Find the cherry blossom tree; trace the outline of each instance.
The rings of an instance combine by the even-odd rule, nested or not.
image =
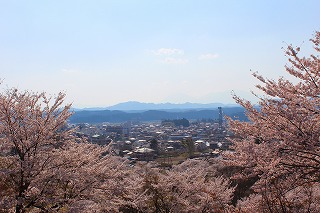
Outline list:
[[[0,195],[0,210],[6,212],[19,212],[34,211],[51,212],[64,210],[69,211],[80,206],[84,209],[89,206],[108,211],[117,207],[117,195],[123,193],[118,180],[125,175],[125,164],[117,158],[106,154],[108,148],[87,143],[84,139],[74,137],[74,130],[66,127],[66,122],[71,114],[69,105],[62,107],[65,95],[61,92],[54,98],[49,98],[43,93],[20,92],[16,89],[10,89],[0,95]]]
[[[161,169],[148,164],[148,165],[137,166],[135,174],[140,174],[140,177],[134,179],[135,191],[128,198],[125,212],[231,212],[232,208],[231,203],[234,188],[230,186],[229,180],[217,175],[215,167],[204,160],[188,160],[183,163],[174,166],[170,169]]]
[[[291,81],[282,77],[277,80],[266,79],[257,73],[252,74],[262,83],[256,87],[266,95],[258,96],[259,100],[258,106],[236,96],[234,100],[245,108],[250,122],[245,122],[229,119],[230,128],[238,138],[232,140],[234,152],[225,153],[228,165],[236,166],[239,170],[234,178],[239,180],[252,178],[256,180],[252,188],[256,192],[240,204],[246,206],[253,205],[252,209],[259,209],[264,212],[294,212],[299,209],[297,212],[320,212],[319,188],[320,174],[320,70],[320,60],[319,56],[320,50],[320,32],[316,32],[314,38],[310,40],[314,46],[315,53],[307,57],[300,56],[300,49],[289,45],[286,52],[289,62],[285,67],[286,71],[295,79]]]

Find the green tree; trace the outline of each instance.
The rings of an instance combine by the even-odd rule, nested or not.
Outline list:
[[[188,156],[190,158],[192,158],[194,156],[195,146],[193,141],[191,137],[187,138],[186,138],[182,140],[182,143],[187,150]]]
[[[154,138],[150,141],[150,148],[156,151],[155,152],[157,155],[159,153],[158,140]]]

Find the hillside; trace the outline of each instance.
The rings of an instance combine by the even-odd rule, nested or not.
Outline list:
[[[185,118],[190,120],[207,119],[217,119],[219,115],[218,109],[193,109],[189,110],[183,109],[185,110],[178,110],[174,111],[166,110],[150,110],[139,112],[128,112],[117,110],[87,110],[75,111],[68,121],[71,123],[90,123],[115,122],[138,121],[159,121],[167,119],[172,119]],[[231,107],[227,108],[223,108],[224,115],[228,116],[242,120],[246,120],[246,117],[244,113],[244,109],[240,107]]]

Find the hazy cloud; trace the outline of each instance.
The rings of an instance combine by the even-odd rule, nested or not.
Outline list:
[[[173,58],[169,57],[162,60],[162,62],[166,64],[184,64],[188,63],[188,60],[183,58]]]
[[[160,48],[160,49],[153,51],[152,52],[156,55],[183,55],[184,53],[184,51],[180,49],[170,48]]]
[[[199,59],[202,60],[209,60],[218,58],[220,56],[218,54],[206,53],[208,54],[203,54],[199,56]]]
[[[71,74],[75,74],[79,73],[79,71],[74,69],[69,69],[65,68],[61,70],[63,73]]]

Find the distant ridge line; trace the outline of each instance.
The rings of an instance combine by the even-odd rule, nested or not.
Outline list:
[[[145,110],[141,111],[137,110],[133,111],[109,110],[87,110],[75,111],[68,121],[71,123],[101,123],[105,122],[116,123],[130,121],[159,121],[169,119],[180,119],[184,118],[192,120],[213,119],[215,120],[219,118],[219,112],[218,107],[214,109],[187,109],[181,110],[177,109],[165,110]],[[223,107],[223,115],[225,115],[238,120],[247,120],[245,113],[245,109],[239,106],[237,107]]]
[[[89,111],[112,110],[131,111],[142,110],[140,111],[153,110],[171,110],[178,109],[176,110],[191,109],[214,109],[218,107],[239,107],[239,105],[235,104],[212,103],[205,104],[197,103],[192,103],[188,102],[184,103],[146,103],[135,101],[127,101],[129,102],[125,102],[117,104],[107,107],[96,107],[84,108],[80,109],[78,108],[74,108],[74,111],[80,111],[84,110]]]

